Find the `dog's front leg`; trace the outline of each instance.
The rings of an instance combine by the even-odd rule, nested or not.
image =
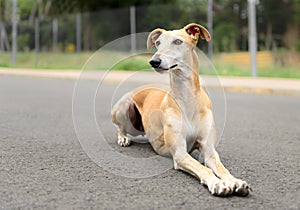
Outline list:
[[[228,185],[223,181],[218,178],[213,174],[212,170],[206,167],[201,164],[196,160],[189,155],[187,151],[185,130],[182,125],[181,120],[175,117],[169,117],[164,126],[164,138],[166,146],[168,147],[173,157],[174,165],[174,169],[180,169],[189,173],[195,176],[200,179],[201,183],[206,185],[211,193],[214,195],[222,196],[226,196],[232,194],[232,191],[229,185]]]
[[[215,174],[222,180],[226,181],[227,183],[235,193],[241,196],[246,196],[249,194],[250,188],[248,184],[244,181],[240,179],[235,178],[224,166],[220,160],[218,153],[213,149],[209,150],[213,152],[210,154],[205,155],[205,152],[204,154],[205,164],[214,171]]]
[[[213,118],[210,118],[210,122],[206,123],[207,127],[206,131],[202,137],[201,143],[200,143],[205,162],[205,165],[212,169],[213,171],[220,179],[225,181],[231,188],[235,193],[241,196],[246,196],[248,195],[251,188],[249,186],[246,182],[240,179],[235,178],[224,166],[220,160],[220,159],[219,155],[215,149],[216,138],[216,130],[214,124]]]

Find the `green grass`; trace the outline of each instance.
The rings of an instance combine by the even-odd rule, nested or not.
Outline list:
[[[127,59],[125,59],[121,61],[112,67],[113,70],[121,70],[130,71],[134,70],[136,71],[143,70],[147,70],[151,69],[151,66],[150,66],[148,61],[150,60],[150,56],[145,55],[141,55],[139,56],[131,57]]]
[[[25,69],[28,68],[46,69],[80,70],[84,65],[84,69],[93,70],[105,70],[109,69],[130,71],[145,70],[150,70],[151,68],[148,62],[151,56],[150,54],[145,54],[133,57],[130,57],[130,54],[118,52],[99,52],[95,53],[87,52],[83,52],[79,55],[75,53],[40,53],[38,56],[34,53],[17,53],[17,65],[11,65],[11,55],[8,53],[0,53],[0,67],[19,68]],[[249,66],[240,66],[233,64],[221,63],[217,55],[213,60],[213,64],[216,71],[208,64],[200,65],[200,74],[205,75],[237,76],[251,76],[251,71]],[[258,69],[258,76],[263,77],[299,78],[300,78],[300,68],[297,66],[288,66],[282,67],[278,65],[274,65],[270,67],[263,67]]]
[[[265,77],[284,78],[300,78],[300,69],[295,66],[290,66],[284,67],[277,65],[273,65],[270,67],[260,67],[257,69],[257,73],[259,77]],[[249,66],[241,66],[233,64],[220,63],[219,61],[213,61],[213,63],[218,73],[218,75],[225,76],[251,76],[251,70]]]
[[[80,57],[78,54],[74,53],[40,53],[36,55],[36,54],[31,52],[29,53],[19,53],[21,52],[17,53],[17,59],[16,65],[12,65],[11,62],[11,54],[9,53],[0,53],[0,67],[24,68],[28,68],[49,69],[81,69],[82,66],[85,62],[92,54],[93,53],[81,53]]]

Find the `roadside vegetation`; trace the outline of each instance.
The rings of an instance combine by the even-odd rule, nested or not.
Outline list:
[[[61,70],[79,70],[83,69],[94,70],[106,70],[110,69],[114,70],[131,71],[149,71],[151,68],[148,63],[151,54],[133,57],[129,57],[124,53],[113,53],[111,52],[99,53],[94,54],[90,52],[82,52],[80,55],[76,53],[41,53],[37,54],[28,52],[26,53],[18,53],[17,58],[17,65],[11,65],[11,55],[8,53],[0,53],[0,67],[24,69]],[[280,52],[280,53],[273,55],[273,63],[269,66],[263,66],[258,68],[258,77],[265,77],[300,78],[300,67],[299,54],[297,53]],[[239,76],[251,76],[251,71],[249,65],[242,65],[231,62],[224,62],[221,58],[221,54],[217,54],[212,58],[213,70],[211,65],[207,66],[207,60],[205,65],[200,66],[199,72],[203,75]],[[115,63],[109,58],[116,58],[114,57],[126,58],[124,59],[119,59],[122,61]]]
[[[169,29],[180,28],[190,22],[199,23],[206,27],[207,15],[207,1],[191,0],[126,0],[122,1],[114,0],[107,1],[81,0],[56,0],[54,5],[53,0],[34,0],[18,1],[18,28],[17,45],[18,49],[16,65],[12,66],[10,53],[12,46],[11,1],[2,0],[0,4],[0,29],[1,33],[0,42],[0,67],[27,69],[46,69],[79,70],[83,68],[90,70],[108,70],[106,69],[133,71],[150,69],[148,64],[149,56],[127,57],[125,53],[131,51],[130,39],[109,47],[116,52],[109,52],[99,53],[95,56],[93,52],[122,37],[126,36],[131,33],[131,20],[130,16],[131,6],[135,6],[135,33],[148,32],[158,27]],[[300,0],[279,0],[269,1],[257,1],[256,7],[257,25],[257,47],[258,53],[265,52],[268,56],[258,58],[258,76],[267,77],[300,78],[300,41],[299,37],[300,11]],[[235,0],[214,0],[213,5],[213,56],[212,63],[216,70],[206,64],[200,68],[200,74],[232,76],[251,76],[248,52],[248,34],[247,1]],[[208,51],[208,43],[200,40],[197,46],[207,53]],[[137,40],[136,46],[138,51],[145,44],[143,40]],[[76,50],[81,53],[77,55]]]

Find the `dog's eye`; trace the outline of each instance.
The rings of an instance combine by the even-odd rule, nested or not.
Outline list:
[[[160,44],[160,41],[156,41],[155,45],[156,45],[157,48]]]
[[[183,41],[179,39],[177,39],[172,42],[176,45],[179,45],[183,43]]]

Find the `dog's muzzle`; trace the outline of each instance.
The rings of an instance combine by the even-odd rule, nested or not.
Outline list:
[[[158,68],[159,67],[161,63],[161,59],[157,58],[155,58],[149,61],[150,65],[154,68]]]
[[[168,68],[163,68],[159,65],[161,65],[161,59],[159,58],[153,58],[153,59],[149,61],[150,65],[158,72],[161,72],[169,70],[174,68],[178,66],[179,65],[175,64]]]

